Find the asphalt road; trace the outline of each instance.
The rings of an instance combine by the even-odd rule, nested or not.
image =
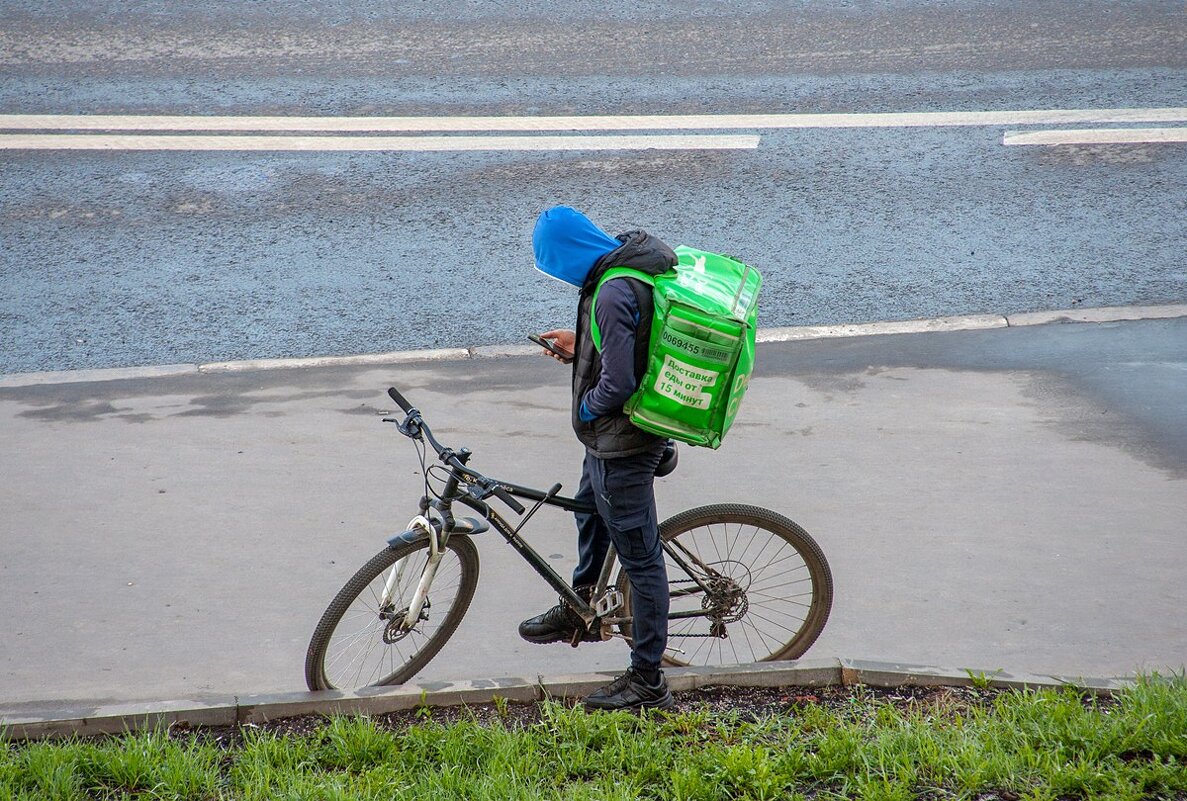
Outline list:
[[[1187,296],[1187,144],[1004,147],[1000,126],[730,131],[761,135],[756,150],[425,153],[103,152],[0,150],[0,373],[246,358],[337,354],[522,341],[525,333],[568,322],[573,298],[531,270],[529,232],[537,211],[554,203],[576,204],[613,232],[641,226],[668,240],[732,253],[760,267],[766,279],[759,324],[785,325],[1179,301]],[[444,13],[433,4],[337,2],[247,6],[237,3],[25,3],[0,9],[0,114],[353,115],[492,115],[944,111],[1187,106],[1187,17],[1179,3],[860,3],[701,3],[468,3]]]
[[[1187,550],[1183,538],[1187,491],[1187,318],[1108,324],[1078,324],[764,344],[738,421],[720,450],[684,449],[678,471],[656,485],[661,517],[710,502],[748,502],[776,509],[811,531],[829,559],[836,584],[831,620],[808,656],[845,656],[951,667],[1092,676],[1182,668],[1187,662]],[[200,374],[164,378],[0,388],[0,693],[0,708],[38,699],[125,699],[300,690],[306,646],[318,618],[340,585],[413,516],[422,486],[413,446],[378,419],[394,410],[383,389],[395,383],[421,409],[442,441],[474,449],[473,467],[493,476],[541,487],[576,487],[582,450],[568,427],[568,370],[541,356],[451,362]],[[425,680],[568,673],[622,668],[629,657],[621,640],[578,648],[528,645],[516,635],[517,622],[555,603],[555,596],[495,534],[477,536],[483,568],[475,601],[453,640],[418,678]],[[530,521],[523,535],[564,575],[576,561],[572,515],[546,509]]]

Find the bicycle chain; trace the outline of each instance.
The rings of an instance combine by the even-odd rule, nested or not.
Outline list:
[[[710,633],[684,633],[686,634],[673,635],[669,638],[673,639],[694,638],[714,638],[723,639],[723,637]]]
[[[678,635],[679,638],[721,638],[717,635],[708,633],[690,633]],[[693,579],[673,579],[668,582],[671,583],[695,583]]]

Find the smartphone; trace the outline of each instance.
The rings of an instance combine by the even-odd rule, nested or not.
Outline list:
[[[574,355],[559,348],[550,340],[544,338],[536,334],[529,334],[528,337],[531,341],[539,345],[559,357],[566,364],[571,363]]]

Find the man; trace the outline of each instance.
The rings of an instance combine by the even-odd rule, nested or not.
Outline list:
[[[657,468],[665,455],[667,440],[634,427],[622,410],[645,371],[653,313],[652,287],[626,275],[611,279],[600,290],[594,312],[601,335],[601,352],[595,347],[589,330],[594,293],[603,274],[612,267],[626,266],[656,276],[676,265],[677,257],[667,245],[643,231],[632,231],[612,238],[577,210],[559,205],[540,214],[532,236],[536,265],[543,273],[580,288],[576,330],[552,330],[542,335],[573,356],[572,421],[577,437],[587,447],[577,500],[595,504],[595,514],[578,514],[578,564],[573,575],[573,587],[581,597],[590,597],[611,542],[632,584],[633,637],[631,666],[622,677],[589,695],[585,706],[596,709],[667,708],[674,703],[660,666],[666,645],[669,592],[652,486]],[[522,638],[535,643],[553,643],[586,636],[584,623],[563,601],[557,606],[519,625]]]

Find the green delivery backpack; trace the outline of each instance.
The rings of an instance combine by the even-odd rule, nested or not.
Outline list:
[[[639,387],[623,407],[633,424],[644,430],[696,446],[718,447],[735,418],[754,366],[757,300],[762,278],[757,270],[729,257],[681,246],[674,249],[679,261],[674,269],[655,277],[623,266],[609,269],[597,284],[593,304],[606,281],[625,275],[653,285],[654,313],[646,372]],[[601,336],[591,307],[591,334],[595,347],[601,352]]]

